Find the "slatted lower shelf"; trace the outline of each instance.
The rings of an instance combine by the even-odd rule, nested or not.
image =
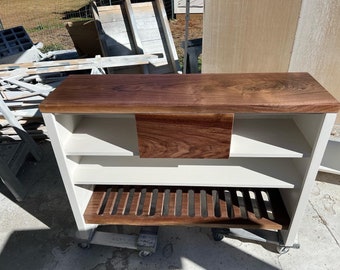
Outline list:
[[[157,187],[143,186],[139,187],[133,186],[96,186],[92,196],[85,211],[84,216],[86,222],[94,224],[136,225],[143,226],[180,225],[218,227],[241,227],[247,229],[271,229],[276,230],[287,229],[290,223],[290,219],[284,205],[278,189],[235,188],[213,187],[165,187],[161,186]]]

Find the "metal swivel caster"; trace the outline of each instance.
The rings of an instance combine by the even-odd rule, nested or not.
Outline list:
[[[211,230],[213,238],[216,241],[220,241],[225,237],[223,236],[229,235],[227,234],[231,231],[228,229],[224,229],[212,228]]]
[[[278,253],[281,254],[285,254],[291,249],[289,247],[283,246],[277,246],[277,248],[276,248]]]
[[[139,257],[143,258],[148,257],[152,255],[152,252],[150,251],[144,250],[140,250],[138,254],[139,256]]]
[[[84,242],[80,242],[82,243],[78,243],[78,247],[84,249],[89,249],[91,247],[90,243]]]

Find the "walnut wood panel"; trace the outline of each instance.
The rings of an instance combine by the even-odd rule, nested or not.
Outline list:
[[[42,112],[59,113],[182,113],[251,113],[257,112],[264,113],[296,112],[313,113],[336,112],[340,109],[340,103],[335,99],[315,80],[307,73],[252,73],[247,74],[165,74],[157,75],[153,74],[145,75],[132,74],[98,75],[71,75],[39,105]]]
[[[140,158],[228,158],[230,150],[231,133],[233,121],[233,114],[170,114],[157,115],[147,114],[136,114],[136,120],[139,151]]]
[[[161,225],[182,225],[197,226],[220,227],[241,227],[247,229],[270,229],[279,230],[288,228],[290,220],[278,190],[274,189],[249,189],[202,187],[155,187],[115,186],[97,186],[87,206],[84,216],[86,222],[95,224],[146,225],[160,226]],[[255,194],[250,198],[250,193]],[[268,196],[262,196],[263,192]],[[119,205],[124,208],[115,207]]]

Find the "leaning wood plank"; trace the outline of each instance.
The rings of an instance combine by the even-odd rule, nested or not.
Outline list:
[[[178,62],[178,58],[176,48],[174,42],[172,38],[172,34],[170,28],[163,1],[159,0],[155,0],[155,2],[157,6],[158,11],[160,20],[162,25],[168,49],[171,60],[172,68],[173,68],[173,72],[176,73],[180,70]]]
[[[142,65],[149,64],[151,59],[158,58],[157,55],[148,54],[146,55],[138,55],[116,56],[96,58],[77,59],[67,60],[48,61],[44,62],[30,63],[4,65],[0,65],[0,77],[7,77],[13,75],[16,71],[21,70],[20,74],[24,73],[27,75],[39,74],[66,71],[82,70],[91,69],[95,67],[99,68],[116,67],[138,65]]]
[[[97,32],[100,44],[102,56],[108,56],[108,50],[107,45],[105,41],[105,34],[102,25],[100,21],[98,8],[96,2],[97,1],[92,1],[91,4],[91,8],[92,14],[94,19]]]
[[[42,112],[85,113],[130,113],[134,114],[143,113],[173,113],[177,114],[184,113],[274,113],[313,113],[336,112],[340,109],[340,103],[319,84],[309,73],[245,73],[243,74],[163,74],[159,75],[153,74],[146,75],[138,74],[90,75],[71,75],[39,105]],[[96,89],[95,94],[92,89]]]
[[[125,0],[124,2],[128,18],[130,26],[132,33],[134,43],[136,47],[136,50],[138,54],[143,54],[144,52],[142,43],[138,33],[137,26],[134,15],[132,7],[130,0]]]
[[[28,91],[3,91],[1,94],[2,98],[6,101],[10,101],[19,100],[22,102],[24,102],[32,100],[37,100],[37,99],[41,100],[44,98],[42,97],[37,96],[37,93],[33,93]]]
[[[30,69],[35,68],[42,68],[59,67],[75,65],[97,65],[101,67],[106,67],[106,65],[113,64],[117,66],[122,65],[130,65],[130,61],[133,65],[134,62],[148,62],[148,58],[157,58],[157,55],[148,54],[143,56],[137,55],[122,56],[118,56],[95,58],[72,59],[66,60],[47,61],[41,62],[23,63],[13,64],[4,64],[0,65],[0,71],[6,71],[13,70],[21,68],[26,68]]]
[[[144,54],[143,44],[142,43],[139,35],[138,32],[137,26],[133,11],[132,6],[130,0],[125,0],[125,7],[127,14],[128,19],[132,34],[133,40],[137,53],[138,54]],[[143,68],[143,72],[145,73],[149,73],[147,66],[144,66]]]

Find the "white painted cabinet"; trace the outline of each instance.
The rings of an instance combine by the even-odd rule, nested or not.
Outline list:
[[[273,75],[275,81],[280,80],[279,89],[269,82],[270,88],[263,87],[263,83],[274,79],[263,74],[249,75],[209,75],[145,75],[71,76],[42,103],[41,108],[79,231],[86,231],[100,224],[158,225],[179,225],[241,228],[273,230],[280,232],[284,246],[293,246],[301,223],[308,197],[314,181],[340,104],[308,75]],[[168,114],[172,112],[185,115],[196,110],[197,114],[233,112],[233,125],[231,133],[229,158],[140,158],[139,132],[136,127],[136,114]],[[209,83],[212,78],[219,87],[212,86],[208,99],[218,95],[225,95],[230,104],[223,99],[205,100],[204,86],[196,88],[192,103],[200,104],[185,105],[185,93],[194,86]],[[251,103],[245,103],[247,91],[229,94],[235,85],[249,87],[249,80],[253,85]],[[286,94],[288,101],[277,99],[275,94],[278,89]],[[300,92],[296,99],[291,96],[297,88]],[[312,80],[308,87],[299,81]],[[176,87],[182,87],[183,93],[177,92]],[[164,98],[158,98],[157,93],[163,93]],[[235,106],[235,96],[240,100]],[[179,103],[174,111],[174,102]],[[202,107],[210,107],[202,112]],[[217,93],[222,87],[225,91]],[[176,102],[171,98],[176,95]],[[180,101],[178,95],[184,96]]]

